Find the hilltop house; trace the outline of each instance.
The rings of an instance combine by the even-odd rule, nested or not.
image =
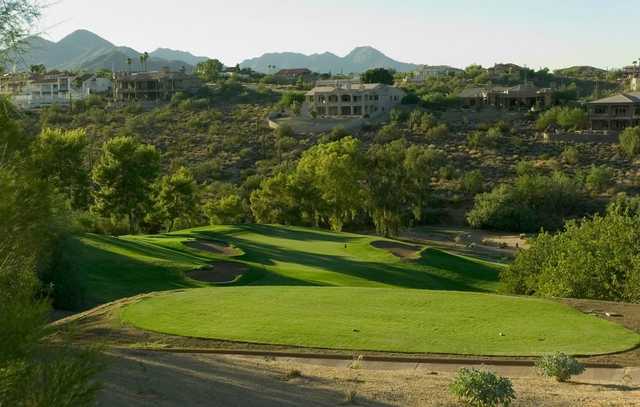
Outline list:
[[[188,74],[183,70],[177,71],[170,71],[169,68],[164,68],[159,71],[130,73],[126,72],[114,74],[113,89],[113,95],[115,100],[119,102],[132,101],[147,101],[151,102],[168,101],[178,92],[191,93],[195,92],[203,86],[202,82],[196,75]]]
[[[628,127],[640,125],[640,92],[632,92],[628,93],[623,93],[601,99],[588,103],[590,123],[592,130],[607,130],[618,131],[623,130]]]
[[[275,74],[275,76],[283,78],[292,79],[297,79],[301,77],[304,78],[308,77],[313,73],[309,69],[305,68],[297,68],[295,69],[282,69]]]
[[[9,74],[5,75],[0,78],[0,94],[9,97],[16,106],[26,110],[43,108],[55,104],[65,106],[76,100],[84,98],[83,89],[75,84],[76,77],[73,74],[62,72],[61,73],[35,74]]]
[[[309,111],[321,116],[350,116],[369,117],[387,113],[394,107],[400,104],[405,92],[392,86],[383,84],[364,84],[357,81],[347,80],[338,80],[334,81],[318,81],[315,88],[306,93],[306,107]]]
[[[554,100],[552,90],[547,88],[539,88],[532,85],[526,84],[512,87],[506,87],[496,86],[467,88],[458,95],[461,100],[464,107],[492,106],[498,109],[504,109],[511,110],[525,108],[529,109],[534,108],[545,108],[553,105]]]
[[[404,83],[411,84],[421,84],[425,82],[428,78],[436,77],[440,77],[452,75],[458,73],[462,73],[463,70],[444,65],[434,66],[422,65],[412,72],[404,79]]]

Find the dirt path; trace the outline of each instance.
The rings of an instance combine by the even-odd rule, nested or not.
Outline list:
[[[283,406],[335,406],[344,403],[347,394],[355,394],[356,405],[367,406],[453,406],[460,405],[448,394],[448,386],[457,367],[434,365],[389,365],[365,362],[308,361],[301,359],[283,359],[159,353],[128,350],[108,352],[109,369],[101,376],[105,386],[99,396],[99,406]],[[602,406],[640,406],[640,369],[619,371],[608,377],[582,376],[569,383],[561,384],[535,377],[532,372],[496,367],[499,374],[511,376],[518,398],[514,406]]]

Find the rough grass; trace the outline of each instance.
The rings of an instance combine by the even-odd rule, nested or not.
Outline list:
[[[347,287],[336,288],[294,287],[233,287],[229,288],[208,288],[173,292],[145,299],[124,309],[121,315],[122,320],[143,329],[184,336],[287,345],[338,349],[488,355],[539,355],[556,351],[582,355],[608,353],[628,349],[640,344],[640,336],[616,324],[587,315],[559,303],[540,299],[473,293],[419,290]]]
[[[89,306],[148,292],[199,287],[207,285],[187,278],[185,273],[216,260],[232,260],[244,264],[250,270],[237,284],[242,285],[387,287],[466,291],[495,292],[498,287],[498,265],[453,255],[434,249],[426,248],[413,260],[401,259],[384,250],[371,247],[371,241],[381,240],[375,237],[292,227],[252,225],[199,228],[165,235],[149,236],[130,236],[118,238],[92,235],[86,235],[73,240],[67,249],[73,253],[75,264],[85,278]],[[195,249],[183,243],[194,239],[208,239],[233,245],[239,252],[239,256],[229,257]]]

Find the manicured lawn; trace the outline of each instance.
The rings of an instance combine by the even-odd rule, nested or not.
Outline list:
[[[590,316],[558,303],[539,299],[457,292],[381,288],[253,287],[200,288],[167,293],[143,300],[124,309],[121,315],[122,320],[143,329],[184,336],[276,344],[340,349],[469,354],[482,355],[536,355],[558,351],[574,354],[600,354],[629,349],[640,343],[640,336],[613,323]]]
[[[212,261],[226,257],[186,247],[183,242],[195,239],[208,239],[231,244],[242,252],[232,259],[249,267],[249,272],[237,285],[386,287],[487,292],[495,292],[499,284],[497,271],[500,266],[427,248],[414,259],[400,259],[384,250],[371,247],[370,243],[379,239],[375,237],[303,228],[259,225],[243,225],[199,228],[165,235],[113,237],[86,235],[72,240],[67,249],[74,253],[75,265],[86,284],[87,306],[94,305],[141,293],[186,288],[201,287],[205,285],[185,277],[185,272],[203,266]]]

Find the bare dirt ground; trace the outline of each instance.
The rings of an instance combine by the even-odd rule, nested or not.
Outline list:
[[[398,242],[388,241],[384,241],[375,241],[371,243],[371,246],[375,248],[386,250],[393,254],[394,256],[402,258],[414,258],[418,252],[423,248],[416,245],[411,245]]]
[[[432,226],[412,229],[403,233],[400,237],[402,239],[413,241],[458,254],[478,257],[490,260],[500,260],[506,258],[513,258],[520,249],[525,249],[529,247],[527,240],[521,236],[516,234],[509,234],[478,230],[460,227],[445,227]]]
[[[447,392],[455,370],[424,365],[386,367],[382,365],[319,363],[309,363],[302,360],[236,357],[212,355],[169,354],[127,350],[108,352],[107,359],[109,368],[102,376],[104,387],[99,395],[98,406],[243,406],[333,406],[349,404],[346,399],[353,397],[354,404],[365,406],[457,406],[461,404]],[[513,406],[640,406],[639,372],[628,370],[606,380],[579,377],[569,383],[559,383],[536,377],[531,373],[511,375],[517,399]],[[498,374],[509,376],[509,372],[497,371]]]
[[[220,255],[233,256],[237,254],[237,250],[230,246],[219,243],[209,241],[201,240],[193,240],[182,243],[186,246],[198,250],[205,251]]]
[[[187,273],[188,277],[199,281],[211,283],[229,283],[235,281],[247,271],[247,268],[238,263],[230,262],[217,262],[198,270],[192,271]]]

